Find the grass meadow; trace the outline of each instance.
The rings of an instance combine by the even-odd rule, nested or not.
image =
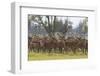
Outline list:
[[[44,53],[40,52],[40,53],[33,52],[29,52],[28,55],[28,61],[39,60],[53,60],[66,59],[79,59],[88,58],[88,55],[83,54],[82,52],[78,52],[75,54],[74,54],[71,52],[60,54],[62,53],[58,54],[60,53]]]

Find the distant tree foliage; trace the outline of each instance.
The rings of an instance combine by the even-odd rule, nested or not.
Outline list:
[[[86,18],[82,21],[80,21],[79,26],[81,29],[80,31],[84,33],[85,34],[87,34],[88,30],[88,18]]]

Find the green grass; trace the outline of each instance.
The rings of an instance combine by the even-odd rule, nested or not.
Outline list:
[[[28,55],[28,59],[29,61],[38,60],[52,60],[65,59],[77,59],[88,58],[88,55],[85,55],[80,52],[79,52],[76,54],[74,54],[71,52],[67,54],[62,54],[50,53],[52,54],[44,53],[39,53],[29,52]]]

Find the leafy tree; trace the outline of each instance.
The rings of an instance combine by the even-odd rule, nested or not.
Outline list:
[[[86,34],[88,31],[88,18],[85,18],[83,21],[84,28],[83,29]]]

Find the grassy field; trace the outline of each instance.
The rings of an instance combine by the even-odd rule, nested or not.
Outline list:
[[[29,61],[38,60],[51,60],[64,59],[77,59],[88,58],[88,55],[85,55],[80,52],[81,53],[74,54],[70,52],[71,53],[66,54],[62,54],[50,53],[52,54],[44,53],[39,53],[29,52],[28,55],[28,59]]]

